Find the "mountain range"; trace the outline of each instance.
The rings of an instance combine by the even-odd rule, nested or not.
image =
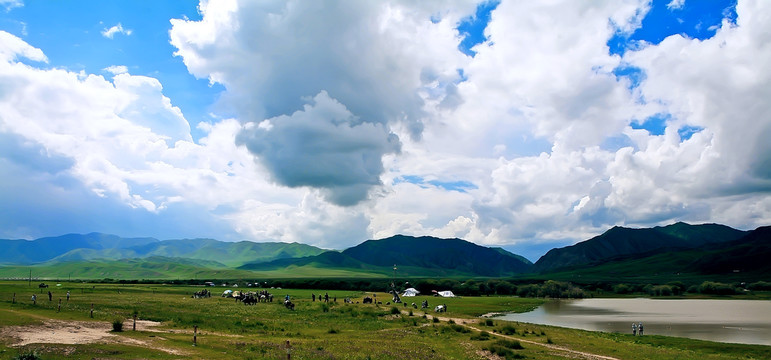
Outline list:
[[[0,277],[23,277],[33,268],[38,276],[54,277],[73,276],[80,278],[156,279],[171,278],[249,278],[257,274],[267,277],[387,277],[398,271],[400,276],[427,277],[540,277],[560,274],[564,277],[580,276],[611,279],[639,277],[648,274],[686,274],[707,275],[735,274],[763,276],[771,271],[768,259],[771,254],[771,227],[762,227],[752,231],[743,231],[717,224],[690,225],[685,223],[676,223],[668,226],[638,229],[614,227],[600,235],[573,245],[550,250],[534,264],[522,257],[500,248],[480,246],[461,239],[441,239],[427,236],[417,237],[398,235],[378,240],[367,240],[358,245],[341,251],[327,250],[299,243],[283,243],[225,242],[209,239],[160,240],[152,238],[123,238],[113,235],[94,233],[83,235],[71,234],[34,240],[0,240],[0,271]]]

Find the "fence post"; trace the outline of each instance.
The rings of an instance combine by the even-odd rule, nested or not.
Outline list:
[[[13,293],[13,297],[12,304],[15,304],[16,302],[16,293]]]
[[[93,318],[94,305],[92,302],[91,304],[90,317]]]

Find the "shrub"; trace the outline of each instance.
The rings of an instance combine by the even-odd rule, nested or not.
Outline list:
[[[115,319],[114,321],[113,319],[112,326],[113,332],[122,332],[123,330],[123,320],[121,319]]]
[[[440,321],[437,317],[433,317],[433,323],[439,323]]]
[[[28,352],[26,353],[22,353],[11,359],[14,360],[39,360],[41,359],[36,353],[32,352]]]
[[[747,289],[756,291],[760,291],[771,290],[771,282],[759,281],[758,282],[752,283],[747,285]]]
[[[494,326],[494,321],[491,319],[485,319],[484,324],[484,325],[489,326]]]
[[[515,340],[499,340],[495,342],[497,343],[496,344],[504,347],[510,349],[518,350],[523,348],[520,342]]]
[[[512,335],[516,334],[516,329],[514,326],[510,325],[506,324],[508,325],[503,326],[500,330],[501,333],[507,335]]]
[[[720,283],[716,282],[704,281],[699,287],[699,292],[705,294],[724,295],[728,295],[735,294],[736,292],[735,288],[728,284]]]
[[[469,338],[472,340],[479,341],[485,341],[490,339],[490,334],[486,331],[481,331],[479,334],[473,335]]]
[[[328,331],[329,334],[337,334],[341,331],[339,330],[334,328],[330,328]]]
[[[390,313],[394,315],[400,314],[400,310],[397,307],[393,306],[392,308],[391,306]]]

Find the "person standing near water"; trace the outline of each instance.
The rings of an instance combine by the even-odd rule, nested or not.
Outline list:
[[[633,336],[636,336],[637,334],[637,325],[634,323],[632,324]]]
[[[639,331],[639,335],[642,336],[643,334],[643,324],[640,322],[638,326]]]

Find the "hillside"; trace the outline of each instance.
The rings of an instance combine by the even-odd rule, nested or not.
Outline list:
[[[428,236],[416,237],[398,235],[380,240],[368,240],[354,247],[344,250],[343,254],[365,263],[383,267],[391,267],[395,264],[399,267],[413,267],[449,270],[481,276],[502,276],[527,272],[530,268],[530,263],[512,254],[504,254],[505,250],[488,248],[460,239],[442,239]]]
[[[734,241],[747,234],[747,232],[716,224],[691,225],[683,223],[678,223],[663,227],[634,229],[621,227],[615,227],[598,236],[571,246],[550,250],[534,264],[533,270],[537,272],[550,272],[562,268],[599,264],[623,256],[632,259],[638,257],[645,257],[661,253],[696,248],[709,244]]]
[[[321,254],[324,250],[308,245],[296,243],[258,243],[246,241],[236,242],[226,242],[210,239],[159,240],[152,238],[123,238],[113,235],[93,233],[85,235],[72,234],[56,237],[43,238],[30,241],[24,240],[0,240],[0,248],[5,249],[0,255],[0,263],[21,265],[38,263],[97,260],[114,260],[156,257],[194,259],[212,261],[234,267],[253,262],[271,261],[276,259],[311,256]]]
[[[123,238],[113,235],[96,233],[88,234],[70,234],[54,237],[45,237],[30,241],[26,240],[0,240],[0,249],[4,249],[0,254],[0,263],[13,264],[28,264],[49,261],[68,252],[79,249],[97,250],[112,249],[122,249],[134,246],[139,246],[159,241],[153,238]]]
[[[277,260],[270,262],[243,265],[240,269],[261,270],[274,270],[283,268],[311,266],[321,269],[345,269],[390,275],[393,271],[393,266],[397,265],[397,272],[403,276],[482,276],[498,277],[526,272],[531,265],[526,259],[499,248],[488,248],[458,239],[442,239],[431,237],[415,237],[398,235],[386,239],[378,240],[370,240],[341,252],[330,251],[313,257]]]

